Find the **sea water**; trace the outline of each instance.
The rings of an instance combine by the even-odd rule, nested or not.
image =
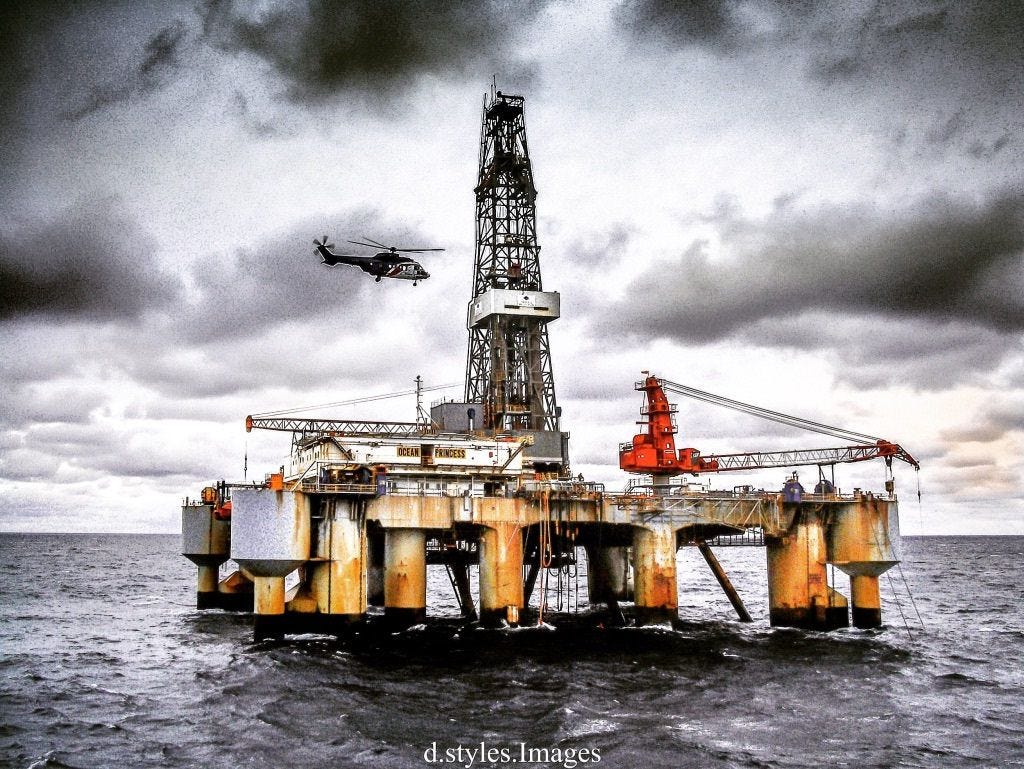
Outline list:
[[[680,551],[680,623],[676,628],[606,629],[553,612],[546,627],[493,632],[462,627],[443,567],[430,567],[428,600],[433,620],[424,627],[362,643],[310,635],[254,644],[249,616],[194,609],[195,568],[178,554],[178,537],[161,535],[0,535],[0,765],[15,767],[373,767],[482,766],[641,767],[1024,767],[1024,537],[904,538],[902,566],[881,578],[885,628],[821,633],[768,627],[764,548],[720,548],[717,553],[757,621],[742,625],[694,549]],[[549,578],[549,606],[587,611],[585,579],[567,573]],[[849,583],[836,572],[836,585],[846,593]]]

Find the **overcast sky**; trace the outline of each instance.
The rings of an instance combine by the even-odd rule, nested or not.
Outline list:
[[[632,436],[642,399],[632,388],[644,369],[691,386],[899,442],[922,461],[920,506],[913,469],[896,467],[904,533],[1024,533],[1024,63],[1024,4],[1007,2],[797,3],[772,2],[349,2],[161,2],[5,3],[0,38],[6,63],[0,74],[0,388],[0,529],[38,531],[175,531],[181,498],[220,478],[260,477],[283,463],[287,433],[244,433],[245,414],[409,389],[419,373],[429,386],[463,382],[473,250],[474,198],[482,99],[494,76],[501,90],[523,94],[535,178],[544,286],[562,294],[562,318],[549,327],[557,396],[571,441],[572,470],[621,489],[616,446]],[[685,401],[679,403],[680,443],[709,453],[830,446],[841,442]],[[421,260],[433,277],[421,284],[372,280],[352,268],[321,266],[310,241],[326,233],[336,242],[367,237],[401,246],[445,247]],[[415,401],[408,397],[306,414],[412,419]],[[885,467],[877,462],[838,468],[840,487],[882,488]],[[710,479],[717,489],[748,482],[779,489],[783,470]],[[430,395],[461,397],[461,386]]]

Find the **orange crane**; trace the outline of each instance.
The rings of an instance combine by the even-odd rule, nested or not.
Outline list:
[[[631,443],[621,444],[619,448],[620,468],[628,472],[668,476],[686,473],[718,472],[804,465],[829,465],[883,458],[889,468],[893,459],[899,459],[919,469],[918,461],[899,445],[879,438],[768,410],[661,379],[644,372],[647,376],[635,389],[645,391],[645,403],[641,413],[646,417],[646,432],[635,435]],[[771,452],[756,452],[702,456],[695,448],[676,449],[674,437],[677,431],[675,420],[676,406],[668,401],[666,390],[770,420],[851,441],[856,444],[832,448]]]

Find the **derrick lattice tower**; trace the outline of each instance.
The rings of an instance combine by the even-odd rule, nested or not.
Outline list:
[[[484,103],[476,200],[476,235],[473,292],[468,315],[469,341],[465,395],[466,402],[482,404],[480,427],[487,429],[558,432],[559,419],[546,323],[559,317],[559,294],[543,291],[536,230],[536,192],[526,137],[523,97],[493,91]]]

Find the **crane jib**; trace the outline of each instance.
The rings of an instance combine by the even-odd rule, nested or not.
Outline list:
[[[919,469],[919,462],[899,445],[880,438],[766,409],[648,375],[636,388],[645,392],[644,409],[646,432],[635,435],[632,442],[620,447],[620,467],[629,472],[675,475],[682,473],[720,472],[803,465],[828,465],[857,462],[880,458],[890,465],[893,459],[899,459]],[[666,391],[675,393],[787,425],[848,440],[854,445],[828,448],[770,452],[752,452],[712,455],[705,455],[693,448],[676,449],[674,436],[678,432],[674,421],[675,405],[667,401]]]

